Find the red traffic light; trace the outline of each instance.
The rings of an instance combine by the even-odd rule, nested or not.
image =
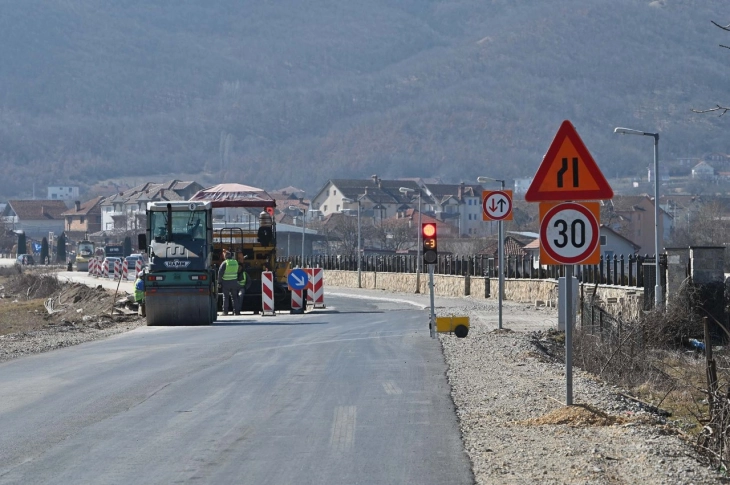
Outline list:
[[[422,224],[422,233],[424,237],[429,237],[429,238],[437,236],[436,235],[436,224],[432,223],[426,223]]]

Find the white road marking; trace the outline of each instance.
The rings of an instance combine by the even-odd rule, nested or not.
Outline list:
[[[333,451],[339,453],[343,453],[351,450],[354,444],[355,437],[356,417],[356,406],[337,406],[334,411],[334,416],[331,433],[330,446]]]
[[[402,390],[399,387],[395,382],[391,380],[392,381],[386,381],[382,383],[383,386],[386,393],[386,394],[391,395],[397,395],[402,394]]]

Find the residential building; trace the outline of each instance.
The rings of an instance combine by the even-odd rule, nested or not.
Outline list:
[[[694,166],[691,171],[691,177],[694,179],[705,179],[705,180],[714,178],[715,174],[714,168],[704,161],[701,161]]]
[[[601,217],[601,221],[614,230],[639,246],[639,253],[653,255],[655,250],[654,199],[645,194],[641,196],[615,196],[612,200],[606,201]],[[670,238],[673,225],[673,217],[659,206],[660,217],[658,222],[659,230],[662,240],[660,251],[663,249],[664,245]]]
[[[458,228],[458,233],[462,236],[478,236],[486,234],[487,225],[483,221],[482,214],[483,210],[481,200],[483,189],[482,185],[462,184],[424,184],[423,188],[434,202],[435,214],[436,218],[448,222]]]
[[[637,253],[641,249],[639,245],[633,242],[604,224],[601,224],[599,229],[600,245],[601,255],[605,258],[603,259],[623,256],[626,258]],[[522,248],[528,256],[533,257],[533,268],[540,268],[540,242],[538,237],[526,245]]]
[[[358,204],[354,202],[343,202],[342,199],[359,200],[363,215],[372,217],[377,221],[382,221],[408,209],[420,209],[422,214],[429,214],[437,220],[447,222],[457,228],[457,234],[464,236],[478,236],[486,233],[487,227],[482,220],[481,196],[483,188],[479,185],[457,184],[440,184],[419,182],[412,180],[384,180],[374,175],[369,180],[347,179],[331,179],[325,185],[312,199],[311,212],[325,216],[342,211],[349,214],[357,210]],[[406,194],[399,191],[402,186],[413,191]]]
[[[404,210],[414,204],[418,204],[418,194],[421,194],[422,211],[435,210],[433,202],[423,191],[416,182],[408,180],[384,180],[374,175],[369,179],[330,179],[324,186],[312,199],[311,210],[325,217],[331,214],[343,211],[347,214],[351,213],[356,214],[358,206],[357,202],[342,202],[343,197],[355,201],[360,200],[362,215],[372,217],[379,221],[395,216],[397,212]],[[415,192],[408,194],[403,194],[399,190],[402,186],[411,189]]]
[[[79,186],[49,186],[47,189],[47,198],[50,200],[77,200],[79,197]]]
[[[64,231],[65,225],[65,221],[62,215],[67,209],[65,203],[60,200],[9,200],[5,208],[2,213],[3,220],[14,230],[20,230],[24,231],[27,237],[33,239],[40,239],[43,237],[48,237],[51,232],[57,235]]]
[[[87,235],[101,231],[101,204],[105,198],[101,195],[84,202],[75,201],[74,206],[61,214],[65,220],[65,233],[68,241],[73,241],[77,242],[85,239]]]
[[[100,204],[101,210],[101,231],[139,231],[144,229],[146,225],[146,218],[145,214],[147,203],[154,201],[177,201],[190,199],[195,193],[204,188],[201,184],[194,181],[185,181],[174,180],[164,183],[146,183],[107,198]]]

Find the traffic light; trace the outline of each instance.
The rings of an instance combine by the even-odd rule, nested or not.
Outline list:
[[[437,227],[435,223],[423,223],[421,228],[422,242],[422,246],[423,264],[435,264],[437,261],[438,248],[437,239]]]

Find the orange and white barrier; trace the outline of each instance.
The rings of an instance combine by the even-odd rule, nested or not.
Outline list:
[[[303,297],[303,290],[294,290],[294,288],[291,292],[291,308],[292,312],[302,312],[304,304]]]
[[[114,272],[112,276],[113,280],[121,277],[121,261],[119,260],[115,260],[113,270]]]
[[[266,271],[261,273],[262,289],[262,315],[275,315],[274,300],[273,272],[269,271]]]
[[[143,267],[143,265],[142,260],[136,260],[135,265],[135,278],[138,273],[142,271]]]
[[[124,280],[128,280],[129,278],[129,273],[128,262],[126,257],[122,263],[122,279]]]
[[[307,301],[313,303],[314,308],[325,308],[324,297],[323,272],[323,268],[308,268],[307,270],[309,277],[307,296]]]
[[[109,265],[107,260],[104,260],[103,262],[102,273],[101,277],[108,278],[109,276]]]

